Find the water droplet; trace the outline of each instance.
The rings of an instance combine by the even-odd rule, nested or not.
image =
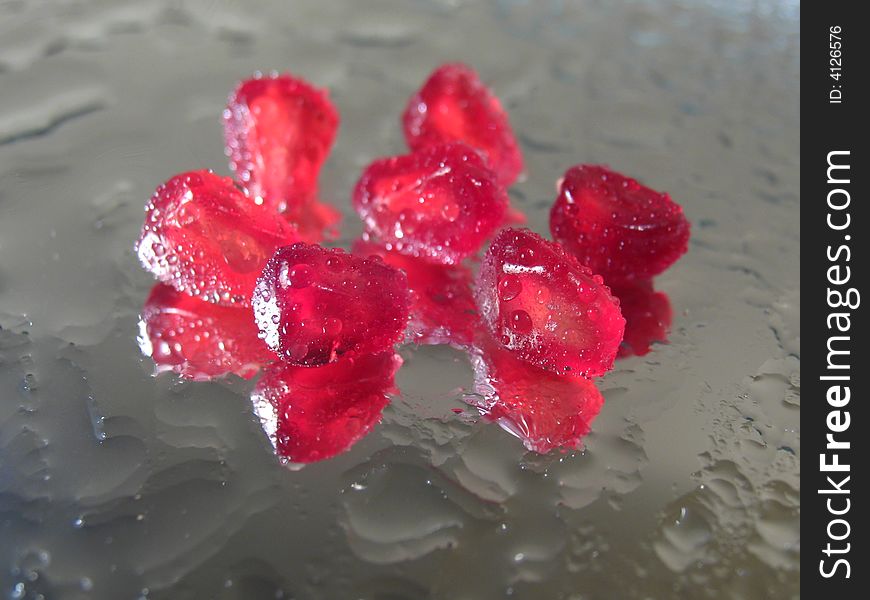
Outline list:
[[[506,302],[514,299],[522,292],[522,284],[519,278],[514,275],[507,275],[501,279],[498,290],[500,299]]]
[[[311,266],[303,263],[300,263],[287,270],[286,275],[286,286],[298,289],[306,288],[313,283],[315,276],[314,271]],[[285,275],[282,271],[281,276]]]
[[[522,247],[518,254],[519,261],[526,265],[530,264],[535,258],[535,252],[532,248],[528,247]]]
[[[458,217],[460,213],[459,207],[456,203],[448,202],[442,208],[442,216],[450,222],[454,222]]]
[[[343,327],[342,321],[339,318],[329,317],[324,320],[323,325],[323,333],[329,336],[334,337],[339,335]]]
[[[583,302],[591,302],[594,298],[595,294],[593,288],[590,286],[585,286],[581,285],[577,290],[579,299]]]
[[[509,320],[509,324],[512,330],[516,331],[518,333],[527,333],[531,331],[533,327],[532,319],[526,310],[515,310],[510,315]]]
[[[286,353],[289,358],[294,361],[299,361],[305,357],[308,353],[308,345],[303,343],[294,344],[287,349]]]

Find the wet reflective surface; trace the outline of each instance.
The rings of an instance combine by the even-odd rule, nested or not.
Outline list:
[[[0,586],[11,598],[571,598],[778,598],[798,596],[800,408],[797,7],[785,2],[660,2],[586,3],[438,0],[407,2],[274,2],[12,2],[0,4],[0,500]],[[604,400],[580,451],[540,455],[466,405],[486,402],[478,360],[446,345],[405,345],[382,421],[344,453],[293,471],[276,454],[250,401],[261,380],[184,381],[172,372],[159,374],[138,347],[140,313],[154,283],[139,267],[132,246],[142,224],[144,203],[159,183],[184,170],[207,168],[229,175],[219,120],[227,95],[238,80],[258,70],[288,69],[329,90],[343,117],[338,140],[321,176],[320,195],[345,215],[338,244],[349,248],[362,230],[348,200],[357,176],[374,157],[404,152],[399,117],[409,96],[437,63],[460,59],[473,64],[504,102],[525,153],[527,178],[512,189],[512,205],[526,212],[530,228],[545,234],[556,179],[574,162],[602,162],[673,195],[694,225],[690,252],[654,282],[650,308],[641,301],[651,290],[635,290],[639,317],[631,353],[597,384]],[[417,323],[421,343],[469,335],[458,318],[452,332]],[[446,277],[461,294],[462,278],[421,271],[419,289]],[[389,386],[375,376],[363,423]],[[440,299],[422,294],[417,302],[438,314]],[[667,344],[656,343],[665,316],[671,318]]]

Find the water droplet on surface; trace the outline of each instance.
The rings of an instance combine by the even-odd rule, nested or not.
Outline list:
[[[505,275],[501,280],[499,284],[499,297],[506,302],[514,299],[522,292],[522,284],[518,276],[512,275]]]
[[[524,310],[516,310],[511,312],[509,318],[509,325],[512,330],[518,333],[530,333],[533,327],[533,323],[529,314]]]
[[[324,320],[323,327],[323,333],[329,336],[334,337],[339,335],[342,329],[343,325],[341,320],[336,318],[328,318]]]

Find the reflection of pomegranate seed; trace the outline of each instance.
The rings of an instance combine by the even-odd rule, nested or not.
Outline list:
[[[319,243],[326,239],[335,240],[339,234],[336,224],[341,220],[341,213],[334,207],[315,198],[310,201],[294,215],[288,214],[283,215],[297,228],[300,241],[311,243]]]
[[[215,303],[247,305],[257,277],[267,261],[278,247],[297,241],[297,231],[288,223],[275,217],[270,210],[253,202],[235,187],[231,179],[206,171],[193,171],[177,175],[159,187],[146,207],[146,218],[137,246],[138,256],[144,267],[158,278],[179,290]]]
[[[363,220],[372,239],[397,252],[444,264],[456,264],[465,257],[478,251],[481,245],[504,220],[508,199],[504,190],[477,151],[463,144],[453,143],[428,147],[412,154],[377,160],[365,170],[354,191],[354,205]]]
[[[665,342],[672,319],[672,310],[669,298],[664,292],[655,292],[651,280],[640,280],[622,283],[612,286],[611,291],[620,301],[620,306],[626,323],[624,339],[618,355],[622,357],[634,355],[643,356],[649,353],[651,344],[657,342]]]
[[[620,312],[619,305],[601,279],[582,266],[558,245],[547,241],[527,229],[508,229],[501,230],[485,255],[478,278],[476,294],[478,306],[484,321],[495,338],[520,358],[547,370],[560,374],[600,376],[610,369],[623,336],[625,321]]]
[[[260,366],[274,358],[259,337],[249,309],[240,307],[226,307],[208,303],[178,291],[167,285],[158,283],[153,288],[142,310],[140,345],[144,354],[152,357],[159,371],[171,370],[191,379],[204,380],[232,373],[244,378],[251,378],[256,374]]]
[[[405,274],[380,260],[359,258],[341,250],[300,243],[278,249],[265,267],[257,283],[253,298],[254,315],[262,337],[270,348],[283,360],[294,365],[315,366],[333,362],[343,356],[352,356],[387,350],[400,339],[406,327],[409,309],[408,285]]]
[[[681,208],[667,194],[654,191],[627,177],[601,166],[579,165],[568,170],[559,186],[559,195],[551,211],[550,224],[553,237],[595,273],[601,274],[609,284],[632,278],[647,279],[665,270],[687,251],[690,228]]]
[[[528,450],[545,453],[557,447],[570,448],[577,447],[590,428],[591,423],[605,401],[594,383],[588,379],[563,377],[540,369],[517,358],[515,354],[501,347],[487,335],[478,336],[472,358],[475,370],[475,388],[480,396],[474,404],[483,415],[498,422],[504,429],[521,439]]]
[[[241,82],[229,100],[224,116],[225,139],[231,168],[253,198],[260,198],[281,212],[286,210],[294,220],[303,213],[302,208],[316,197],[318,175],[335,138],[339,120],[338,112],[330,101],[325,91],[318,90],[303,80],[286,74],[249,79]]]
[[[267,368],[251,395],[254,407],[279,456],[291,462],[304,463],[327,459],[346,450],[365,435],[380,419],[382,411],[389,401],[388,393],[394,392],[394,376],[402,361],[398,355],[387,352],[378,354],[342,359],[332,364],[315,368],[298,367],[277,363]]]
[[[421,89],[410,99],[403,116],[404,133],[409,147],[415,151],[427,146],[453,141],[461,141],[483,152],[503,185],[510,186],[523,170],[523,159],[506,114],[499,101],[481,81],[474,70],[463,64],[448,64],[440,67],[432,73]]]
[[[470,346],[478,319],[478,315],[472,291],[472,273],[466,265],[439,265],[393,252],[386,251],[368,242],[358,241],[354,244],[354,253],[361,256],[379,255],[388,264],[403,271],[407,274],[411,303],[411,317],[408,331],[410,339],[417,344],[450,344],[461,347]]]

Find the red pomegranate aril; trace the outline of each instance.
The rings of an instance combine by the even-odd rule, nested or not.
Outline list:
[[[578,165],[568,170],[559,185],[559,194],[551,210],[550,225],[553,238],[578,258],[581,263],[602,276],[608,284],[631,279],[648,279],[664,271],[687,252],[690,227],[681,207],[672,200],[668,194],[655,191],[604,166],[590,165]]]
[[[261,366],[274,358],[260,338],[249,309],[241,307],[228,307],[212,304],[178,291],[166,284],[158,283],[153,288],[142,309],[140,327],[140,346],[144,354],[154,360],[158,372],[173,371],[187,378],[198,380],[206,380],[232,373],[246,379],[253,377]]]
[[[296,218],[303,214],[305,205],[315,200],[319,172],[330,151],[338,128],[339,114],[325,91],[317,89],[303,79],[287,74],[259,76],[241,82],[229,99],[224,115],[224,127],[227,153],[231,168],[253,198],[266,202],[274,209]]]
[[[382,412],[389,401],[389,394],[394,392],[394,375],[402,363],[400,356],[389,352],[342,359],[332,364],[314,368],[308,368],[276,363],[267,368],[251,394],[253,406],[279,457],[291,463],[308,463],[323,460],[344,452],[369,432],[380,420]]]
[[[558,245],[547,241],[529,230],[506,228],[496,236],[485,256],[477,279],[476,300],[483,320],[492,336],[521,359],[557,374],[593,377],[602,375],[611,368],[624,333],[625,322],[618,303],[600,277],[591,273]]]
[[[361,240],[354,243],[354,253],[361,256],[379,255],[387,264],[403,271],[407,275],[411,302],[408,338],[415,343],[423,345],[450,344],[462,348],[470,346],[479,319],[472,291],[473,275],[466,265],[442,265],[430,263],[420,259],[385,250],[376,245]]]
[[[484,153],[502,185],[510,186],[523,171],[523,159],[506,113],[497,97],[484,85],[475,71],[464,64],[445,64],[434,71],[422,87],[409,101],[403,116],[403,126],[406,139],[410,148],[415,151],[429,146],[452,141],[462,141]]]
[[[282,219],[277,219],[270,210],[253,202],[235,186],[231,179],[204,170],[181,173],[159,187],[146,206],[146,218],[136,248],[141,264],[159,279],[186,293],[211,302],[227,305],[249,305],[251,293],[262,268],[278,247],[292,243],[298,239],[297,229]]]
[[[372,240],[400,253],[444,264],[455,264],[478,251],[482,244],[504,220],[509,197],[477,151],[460,142],[430,146],[408,155],[379,159],[367,167],[355,188],[353,196],[354,206],[366,225],[367,233]]]
[[[302,243],[278,249],[265,267],[257,283],[252,300],[255,320],[266,344],[286,363],[302,366],[316,366],[333,362],[340,358],[385,351],[400,339],[407,325],[409,309],[409,296],[407,278],[404,273],[376,259],[363,259],[340,250]]]

